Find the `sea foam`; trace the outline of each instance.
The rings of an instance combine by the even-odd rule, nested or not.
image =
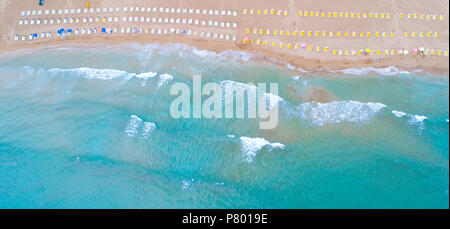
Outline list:
[[[284,149],[285,147],[286,146],[280,143],[271,143],[265,139],[256,137],[257,138],[253,138],[242,136],[241,138],[240,136],[241,145],[241,149],[243,153],[243,159],[249,163],[253,162],[254,159],[256,155],[256,152],[263,148],[263,147],[268,146],[269,150],[278,148],[279,149]]]
[[[129,123],[126,128],[125,131],[128,137],[134,137],[136,136],[138,132],[138,128],[142,125],[143,120],[137,116],[135,115],[130,115],[130,118]]]
[[[247,93],[247,95],[251,94],[258,95],[258,87],[256,86],[230,80],[225,80],[219,82],[222,88],[223,93],[225,93],[225,90],[229,88],[237,92],[242,92]],[[266,99],[266,102],[267,108],[271,109],[272,108],[278,104],[284,101],[284,99],[277,95],[271,93],[265,92],[264,95]],[[266,90],[267,91],[271,88],[267,85]],[[243,97],[245,95],[239,94],[235,94]],[[225,100],[224,96],[222,100]]]
[[[326,124],[332,124],[344,122],[362,122],[370,120],[374,117],[377,112],[386,107],[387,106],[381,103],[377,103],[369,102],[365,103],[349,100],[351,101],[336,101],[328,103],[310,102],[301,104],[297,109],[299,112],[301,118],[308,121],[313,123],[315,125],[322,126]]]
[[[136,115],[130,115],[130,119],[128,124],[126,128],[125,127],[125,132],[127,136],[132,138],[136,137],[139,132],[140,127],[141,129],[141,138],[143,139],[147,139],[156,129],[156,124],[152,122],[144,122],[142,118],[141,118]]]
[[[367,75],[371,73],[379,74],[380,75],[389,76],[401,74],[409,74],[410,72],[402,70],[400,70],[397,68],[393,66],[388,66],[390,67],[382,68],[375,68],[371,67],[361,68],[352,68],[334,71],[350,75]]]

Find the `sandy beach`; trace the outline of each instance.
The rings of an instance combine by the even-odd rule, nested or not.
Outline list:
[[[434,73],[448,76],[449,22],[448,2],[443,0],[423,1],[389,1],[385,0],[363,1],[336,0],[332,1],[305,1],[279,0],[260,1],[252,0],[243,2],[234,0],[226,1],[212,1],[198,0],[136,1],[116,2],[100,0],[89,1],[89,10],[85,1],[61,0],[47,0],[42,7],[34,0],[15,1],[9,0],[1,0],[0,52],[5,53],[20,49],[43,48],[56,45],[100,44],[107,45],[136,42],[144,44],[149,43],[181,43],[216,52],[227,50],[243,51],[258,54],[263,58],[274,58],[305,70],[326,69],[333,70],[368,67],[381,68],[392,66],[406,70],[423,69]],[[413,54],[411,51],[420,47],[425,49],[425,54]],[[58,36],[57,30],[65,28],[64,35]],[[398,53],[402,50],[409,50],[407,55]],[[102,32],[102,27],[108,30]]]

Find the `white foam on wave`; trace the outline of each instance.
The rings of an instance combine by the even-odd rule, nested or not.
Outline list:
[[[428,119],[429,118],[423,115],[415,115],[404,113],[406,112],[398,111],[395,110],[391,112],[398,118],[407,117],[408,123],[412,125],[416,125],[421,129],[425,128],[424,127],[424,121]]]
[[[155,123],[151,122],[144,122],[142,118],[141,118],[136,115],[130,115],[130,119],[128,124],[126,128],[125,127],[125,132],[127,136],[133,138],[137,136],[142,125],[141,133],[141,137],[142,139],[146,139],[155,131],[157,127]]]
[[[164,54],[164,55],[172,53],[176,54],[177,52],[180,57],[183,57],[185,53],[190,53],[198,57],[203,60],[221,60],[226,59],[235,60],[239,60],[243,62],[246,62],[252,59],[255,55],[250,53],[239,51],[230,50],[226,50],[222,52],[217,52],[206,50],[196,48],[198,47],[190,46],[185,44],[177,43],[168,43],[164,44],[156,43],[142,45],[137,43],[131,43],[131,45],[125,45],[134,49],[140,52],[144,51],[145,55],[151,56],[155,53]]]
[[[95,79],[110,80],[114,79],[123,78],[124,80],[128,80],[134,77],[144,80],[140,83],[144,86],[146,85],[148,79],[153,78],[159,74],[156,72],[131,73],[122,70],[110,69],[99,69],[84,67],[79,68],[67,69],[53,68],[48,70],[53,74],[64,73],[75,74],[75,75],[90,79]],[[158,88],[167,83],[171,81],[174,77],[166,73],[159,75]]]
[[[125,71],[113,69],[99,69],[84,67],[79,67],[81,68],[65,69],[55,68],[49,69],[49,72],[56,74],[61,72],[74,74],[78,76],[84,77],[90,79],[97,79],[108,80],[120,78],[128,78],[134,76],[129,73]]]
[[[158,88],[172,80],[174,78],[173,76],[166,73],[159,75],[159,79],[160,77],[158,84]]]
[[[189,180],[182,180],[182,184],[181,188],[183,191],[187,191],[187,190],[191,189],[191,187],[195,180],[193,179]]]
[[[374,117],[377,112],[386,107],[386,104],[369,102],[365,103],[356,101],[348,100],[350,101],[336,101],[328,103],[310,102],[301,104],[297,109],[299,112],[301,118],[311,122],[315,125],[322,126],[326,124],[334,124],[344,122],[362,122],[370,120]]]
[[[393,66],[388,66],[390,67],[382,68],[375,68],[371,67],[359,68],[350,68],[341,70],[337,70],[334,72],[338,72],[343,73],[349,75],[367,75],[371,73],[380,74],[380,75],[389,76],[401,74],[410,74],[410,72],[402,70],[400,70],[397,68]]]
[[[237,92],[243,92],[243,93],[247,92],[247,95],[250,94],[258,95],[258,87],[255,85],[251,85],[240,82],[238,82],[230,80],[225,80],[219,82],[220,85],[224,94],[222,95],[224,96],[225,92],[225,91],[228,87]],[[278,104],[284,101],[284,99],[277,95],[271,93],[265,92],[264,91],[264,95],[266,99],[267,110],[272,108]],[[268,84],[265,91],[267,91],[271,88]],[[249,101],[255,102],[256,105],[256,101],[250,100]],[[239,94],[239,96],[243,96],[245,95]],[[224,100],[226,99],[223,97],[223,101]]]
[[[137,73],[136,78],[144,79],[143,80],[141,83],[142,86],[145,86],[147,82],[148,79],[151,78],[155,77],[158,74],[155,72],[145,72],[143,73],[138,74]]]
[[[156,128],[156,124],[151,122],[145,122],[143,123],[142,132],[142,137],[143,139],[147,139],[153,132]]]
[[[130,118],[129,123],[126,128],[125,131],[128,137],[134,137],[137,135],[139,127],[142,125],[143,121],[142,119],[135,115],[130,115]]]
[[[405,113],[405,112],[393,110],[392,112],[395,116],[400,118],[408,114]]]
[[[243,159],[249,163],[253,162],[254,159],[256,155],[256,152],[263,148],[263,147],[268,146],[270,150],[273,149],[284,149],[285,145],[275,142],[277,143],[271,143],[265,139],[256,137],[257,138],[253,138],[242,136],[241,138],[240,136],[241,144],[241,149],[243,153]]]

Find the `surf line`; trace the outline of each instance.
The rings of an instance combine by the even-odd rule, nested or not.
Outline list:
[[[245,113],[247,113],[247,118],[257,119],[257,115],[260,120],[259,125],[259,129],[275,129],[278,123],[278,103],[282,100],[278,95],[278,83],[270,83],[270,93],[266,93],[267,83],[258,83],[258,86],[252,83],[247,84],[231,81],[222,81],[221,84],[214,82],[207,83],[202,86],[201,75],[193,75],[192,92],[191,96],[191,89],[188,84],[180,82],[173,84],[170,89],[170,95],[178,97],[173,100],[170,106],[170,114],[174,119],[183,118],[193,118],[197,119],[201,118],[205,118],[209,119],[214,118],[218,119],[225,118],[245,118]],[[202,104],[202,96],[210,96],[205,99]],[[191,99],[192,97],[192,116],[191,113]],[[234,111],[234,105],[236,105],[236,109]],[[244,110],[247,106],[247,112]],[[224,102],[224,108],[222,102]]]

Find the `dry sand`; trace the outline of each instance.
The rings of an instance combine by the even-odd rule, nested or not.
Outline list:
[[[44,10],[86,9],[86,1],[64,0],[45,0],[44,6],[38,6],[37,0],[0,0],[0,52],[57,45],[68,45],[85,44],[106,45],[131,42],[148,43],[183,43],[203,49],[219,52],[228,49],[260,54],[262,58],[275,58],[305,70],[311,70],[325,68],[333,70],[350,68],[373,67],[379,68],[393,66],[406,70],[421,69],[448,76],[449,72],[449,56],[397,55],[384,55],[384,49],[410,49],[420,47],[437,50],[449,50],[449,11],[449,2],[445,0],[429,0],[425,1],[401,0],[251,0],[244,1],[232,0],[132,0],[122,1],[90,0],[90,8],[113,8],[120,7],[120,12],[87,14],[45,15]],[[153,34],[112,34],[72,35],[61,39],[56,36],[56,31],[60,28],[95,28],[135,28],[139,29],[166,28],[178,28],[187,30],[236,35],[237,41],[176,34],[159,35]],[[225,22],[238,22],[238,28],[226,28],[197,25],[143,22],[121,22],[124,16],[128,17],[187,18]],[[238,16],[209,15],[136,12],[124,12],[123,7],[168,8],[219,10],[237,10]],[[119,17],[119,22],[64,24],[19,25],[19,19],[70,18],[80,18],[95,16]],[[371,32],[373,37],[346,37],[314,36],[308,37],[272,35],[273,30],[305,31],[334,32]],[[338,18],[299,16],[298,10],[329,13],[334,12],[389,13],[391,18]],[[331,50],[360,50],[366,48],[382,50],[382,55],[359,56],[333,55]],[[300,49],[279,48],[279,42],[295,44],[305,43],[310,45],[323,47],[320,52]],[[289,12],[288,16],[266,15],[256,15],[257,9],[275,9]],[[438,32],[439,37],[405,37],[404,32]],[[407,19],[407,14],[443,16],[445,20]],[[53,32],[53,38],[28,40],[28,34],[42,32]],[[396,33],[395,38],[374,37],[375,32]],[[28,11],[42,10],[42,15],[21,16],[21,11]],[[270,29],[271,35],[253,34],[252,29]],[[27,41],[14,41],[16,35],[27,35]],[[244,36],[254,40],[253,45],[241,43]],[[255,9],[254,15],[243,14],[244,9]],[[267,41],[267,46],[256,45],[256,40]],[[329,48],[329,52],[322,52],[325,45]],[[399,19],[398,13],[404,14],[405,18]],[[245,33],[246,28],[250,29],[250,34]],[[276,43],[275,47],[270,46],[272,42]]]

